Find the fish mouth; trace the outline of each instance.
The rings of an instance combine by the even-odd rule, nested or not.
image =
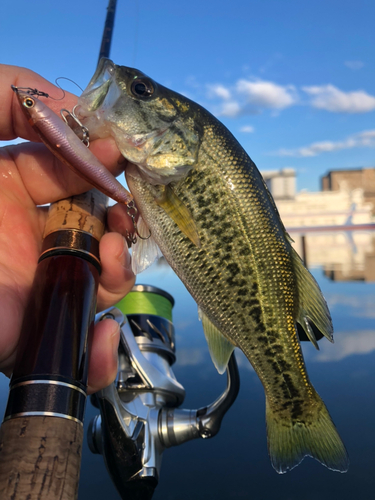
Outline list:
[[[109,59],[103,57],[100,61],[96,70],[88,85],[79,98],[79,112],[81,116],[87,115],[89,113],[93,113],[99,109],[104,103],[115,77],[115,64]]]
[[[76,115],[85,127],[89,130],[91,139],[104,138],[111,135],[110,127],[106,122],[107,115],[111,112],[116,102],[120,96],[120,90],[116,82],[116,65],[109,59],[103,57],[100,61],[96,71],[89,83],[79,98],[76,110]]]

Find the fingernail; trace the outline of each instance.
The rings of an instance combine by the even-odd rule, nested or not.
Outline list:
[[[119,334],[120,328],[119,324],[116,324],[116,326],[113,331],[111,335],[112,345],[112,349],[113,357],[116,367],[117,367],[118,357],[118,351],[120,336]],[[117,372],[117,368],[116,369],[116,374]]]
[[[116,320],[114,323],[110,337],[112,338],[119,334],[120,327],[118,323],[117,322]]]

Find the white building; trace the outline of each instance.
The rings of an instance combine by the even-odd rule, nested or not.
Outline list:
[[[349,220],[351,224],[364,224],[374,222],[374,218],[372,214],[373,204],[365,201],[363,189],[350,189],[344,183],[339,191],[327,191],[311,192],[304,190],[296,194],[296,174],[294,169],[289,168],[278,171],[266,171],[261,173],[274,198],[281,217],[287,229],[303,227],[345,225]]]
[[[355,189],[347,183],[341,183],[336,191],[327,191],[313,192],[303,191],[296,193],[296,178],[294,169],[285,169],[280,171],[261,172],[274,198],[284,224],[294,241],[293,246],[305,261],[309,268],[318,266],[322,266],[326,275],[334,280],[356,280],[375,281],[375,233],[364,229],[361,225],[374,224],[373,204],[365,199],[364,188]]]
[[[278,171],[265,171],[261,173],[266,183],[268,188],[272,194],[275,200],[282,199],[293,199],[296,193],[296,173],[294,169],[290,168],[285,168]]]

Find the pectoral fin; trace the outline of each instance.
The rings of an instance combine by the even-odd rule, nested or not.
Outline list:
[[[226,339],[216,327],[212,323],[200,309],[198,311],[200,320],[201,319],[211,358],[220,375],[224,373],[230,357],[235,347],[230,341]]]
[[[137,237],[136,242],[132,246],[132,270],[135,275],[139,274],[150,266],[154,261],[162,256],[162,254],[153,237],[149,235],[149,230],[141,216],[139,216],[137,225],[138,233],[143,238]]]
[[[201,247],[199,237],[195,223],[189,210],[175,193],[171,187],[166,185],[162,195],[154,200],[176,224],[183,233],[198,247]]]

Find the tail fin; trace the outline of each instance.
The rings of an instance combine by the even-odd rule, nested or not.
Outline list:
[[[307,456],[314,458],[328,468],[334,471],[347,472],[349,461],[346,449],[322,400],[318,396],[320,404],[314,405],[311,411],[317,414],[314,419],[309,418],[307,422],[299,421],[294,423],[290,420],[280,419],[278,415],[273,412],[270,406],[266,401],[266,412],[268,443],[268,448],[271,461],[276,472],[282,474],[294,468]]]

